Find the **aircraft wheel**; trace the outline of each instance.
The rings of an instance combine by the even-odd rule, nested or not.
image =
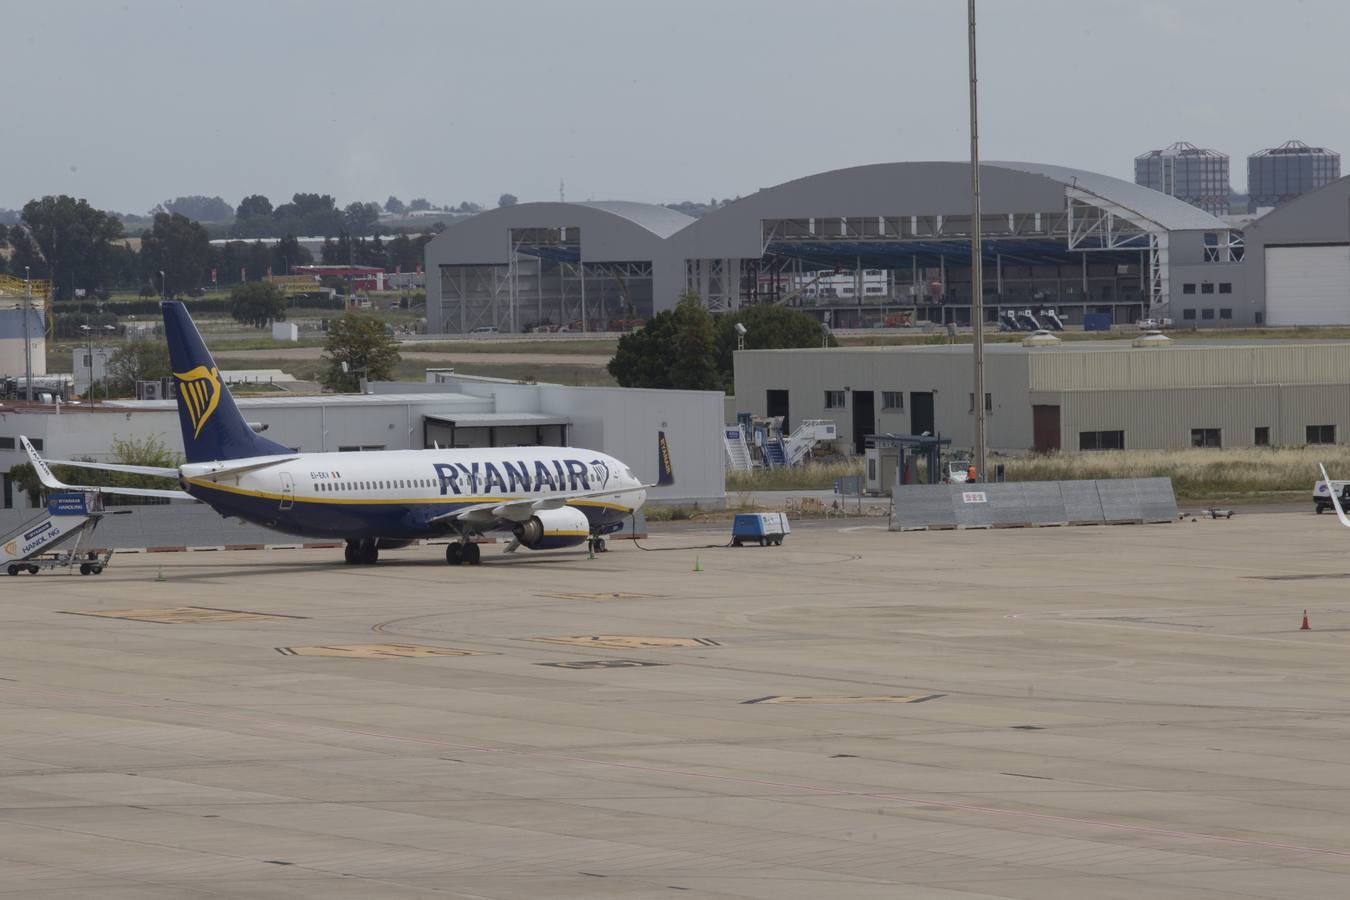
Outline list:
[[[352,541],[348,541],[345,545],[344,550],[344,559],[347,564],[355,565],[358,561],[357,555],[358,551],[358,546],[356,542]]]
[[[9,565],[7,569],[8,575],[13,576],[17,576],[20,571],[20,567],[16,565]]]
[[[377,563],[379,554],[377,542],[373,539],[361,542],[358,552],[358,563],[365,565],[372,565]]]
[[[41,567],[34,565],[28,565],[28,570],[29,574],[35,575],[39,573]]]
[[[595,540],[595,551],[598,553],[602,553],[607,552],[607,547],[606,540],[602,537],[597,537]]]
[[[481,549],[479,545],[475,543],[469,543],[464,545],[462,555],[464,562],[470,565],[478,565],[481,561]]]
[[[452,542],[446,546],[446,563],[453,566],[461,565],[462,561],[461,545],[457,542]]]
[[[81,576],[87,576],[90,574],[91,570],[90,566],[86,563],[80,565],[79,570]]]
[[[91,574],[96,575],[100,575],[103,570],[103,566],[96,564],[92,564],[90,567]]]

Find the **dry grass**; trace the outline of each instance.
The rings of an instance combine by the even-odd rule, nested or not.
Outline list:
[[[1310,492],[1314,482],[1320,478],[1318,462],[1325,464],[1332,477],[1350,477],[1350,446],[1328,445],[1310,447],[1108,451],[1073,454],[1040,455],[1000,460],[1006,467],[1007,480],[1018,481],[1145,477],[1169,477],[1178,497],[1193,498],[1249,495],[1282,492]]]
[[[726,477],[726,488],[728,492],[779,491],[804,490],[826,490],[832,488],[836,479],[842,476],[863,475],[863,463],[861,459],[827,462],[813,462],[793,467],[745,471],[729,470]]]

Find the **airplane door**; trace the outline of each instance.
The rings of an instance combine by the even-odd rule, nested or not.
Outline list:
[[[281,498],[279,508],[281,510],[289,510],[293,507],[294,491],[294,485],[292,477],[289,473],[281,472],[279,474],[281,485]]]

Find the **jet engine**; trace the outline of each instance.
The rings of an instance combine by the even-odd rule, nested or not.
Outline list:
[[[539,511],[536,515],[514,527],[514,535],[521,545],[531,550],[550,549],[576,546],[585,542],[590,534],[589,522],[584,514],[572,507],[565,506],[560,508]]]

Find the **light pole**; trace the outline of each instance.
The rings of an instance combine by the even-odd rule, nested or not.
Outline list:
[[[166,274],[164,270],[158,270],[161,277],[161,300],[168,300],[167,291],[167,285]]]
[[[971,313],[973,332],[975,440],[975,463],[978,479],[988,481],[985,394],[984,349],[984,321],[983,304],[981,219],[979,164],[976,41],[976,0],[968,0],[969,104],[970,110],[972,233],[972,292]]]
[[[25,298],[23,306],[23,321],[25,368],[25,398],[30,404],[33,400],[32,383],[32,369],[30,331],[30,320],[32,305],[30,267],[25,265]]]

